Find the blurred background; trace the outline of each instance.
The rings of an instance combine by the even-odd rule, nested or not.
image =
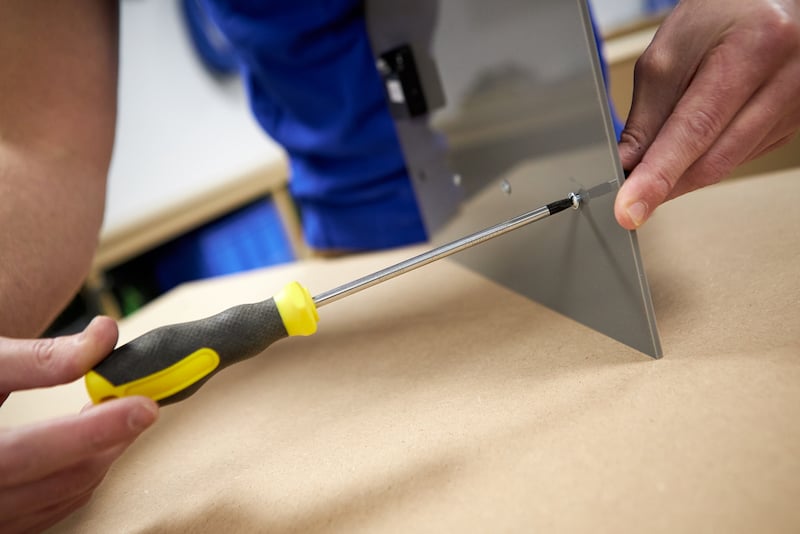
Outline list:
[[[249,112],[245,91],[240,82],[227,43],[203,13],[198,0],[126,0],[121,3],[121,31],[119,105],[116,143],[110,172],[106,216],[93,269],[82,292],[50,328],[49,335],[78,331],[98,312],[122,318],[180,283],[306,258],[310,254],[303,241],[298,217],[287,190],[288,166],[282,150],[261,131]],[[633,65],[676,0],[591,0],[595,16],[605,42],[604,49],[609,68],[611,98],[623,121],[631,102]],[[794,143],[775,155],[742,170],[744,174],[799,164],[800,151]]]

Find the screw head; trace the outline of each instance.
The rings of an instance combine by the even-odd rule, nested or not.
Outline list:
[[[568,197],[572,202],[572,209],[577,210],[579,209],[583,199],[582,198],[580,194],[577,194],[573,192],[571,192],[568,196]]]

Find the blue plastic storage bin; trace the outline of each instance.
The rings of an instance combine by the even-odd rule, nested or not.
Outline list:
[[[658,13],[672,8],[676,5],[678,0],[645,0],[645,9],[650,13]]]
[[[163,246],[156,252],[155,263],[156,278],[160,289],[166,291],[184,282],[244,271],[294,260],[291,244],[285,233],[280,217],[271,199],[265,199],[247,206],[187,234]]]

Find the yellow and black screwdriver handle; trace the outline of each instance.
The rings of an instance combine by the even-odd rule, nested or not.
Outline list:
[[[144,395],[164,405],[185,399],[199,389],[206,381],[223,368],[259,354],[273,343],[288,336],[307,336],[316,332],[318,320],[317,308],[308,290],[297,282],[292,282],[274,297],[261,302],[236,306],[204,319],[161,327],[145,334],[116,349],[84,377],[91,400],[95,403],[124,396]]]

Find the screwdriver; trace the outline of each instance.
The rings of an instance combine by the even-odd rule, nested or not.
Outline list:
[[[289,283],[275,296],[261,302],[238,305],[207,318],[157,328],[119,347],[84,376],[90,398],[95,404],[118,397],[144,395],[164,405],[180,401],[195,393],[207,380],[224,368],[259,354],[274,342],[286,337],[312,335],[317,331],[318,308],[448,256],[570,208],[578,209],[582,201],[581,194],[571,193],[567,197],[424,253],[313,297],[305,287],[296,282]]]

